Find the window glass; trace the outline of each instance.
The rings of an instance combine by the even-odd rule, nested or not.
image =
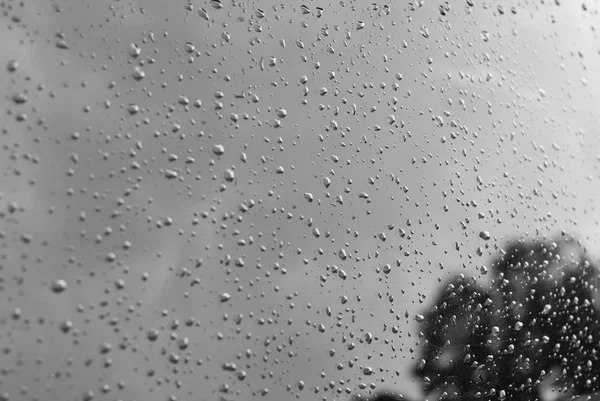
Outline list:
[[[598,136],[600,69],[597,2],[533,1],[292,2],[215,0],[209,1],[7,1],[1,3],[3,115],[1,141],[0,305],[2,360],[0,399],[228,400],[465,399],[532,400],[593,399],[600,388],[598,258],[600,140]]]

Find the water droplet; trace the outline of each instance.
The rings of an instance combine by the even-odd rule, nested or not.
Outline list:
[[[212,151],[215,155],[220,156],[221,156],[224,154],[225,150],[224,146],[220,144],[217,144],[213,146]]]
[[[137,58],[141,53],[141,49],[137,44],[133,43],[132,42],[129,46],[129,53],[130,57],[135,58]]]
[[[63,320],[65,321],[61,322],[60,328],[64,333],[68,333],[73,327],[74,325],[72,321],[68,320]]]
[[[165,171],[165,177],[169,179],[173,179],[178,177],[178,172],[173,170],[167,169]]]
[[[420,28],[420,32],[423,37],[425,38],[429,38],[430,35],[428,29],[425,25],[422,25]]]
[[[202,8],[197,11],[198,16],[199,16],[204,19],[208,21],[209,20],[209,16],[207,12],[204,8]]]
[[[134,104],[130,104],[127,109],[127,110],[130,115],[134,115],[138,113],[140,111],[140,107],[138,105]]]
[[[65,280],[59,279],[57,280],[55,280],[52,284],[52,291],[56,293],[60,293],[64,292],[67,288],[67,283]]]
[[[146,336],[148,340],[152,341],[156,341],[158,338],[160,333],[159,330],[155,329],[150,329],[149,331],[148,329]]]
[[[12,72],[10,73],[17,71],[19,64],[15,59],[8,61],[7,65],[6,69],[7,67],[8,72]]]
[[[215,9],[219,9],[223,8],[223,5],[220,0],[210,0],[210,2],[211,6]]]
[[[18,93],[13,94],[12,99],[15,104],[23,104],[27,102],[28,98],[26,94],[22,92],[18,92]]]
[[[282,108],[277,108],[276,110],[275,108],[275,112],[277,116],[277,117],[282,119],[286,117],[287,116],[287,112],[286,109]]]
[[[233,170],[231,169],[226,169],[224,173],[224,179],[229,182],[232,182],[235,178],[235,174]]]
[[[135,66],[132,73],[132,77],[137,81],[139,81],[145,78],[146,75],[144,71],[139,66]]]
[[[196,48],[195,47],[191,42],[186,42],[184,45],[184,51],[189,54],[194,52]]]
[[[69,46],[65,40],[58,40],[55,44],[55,45],[58,49],[67,50],[69,49]]]

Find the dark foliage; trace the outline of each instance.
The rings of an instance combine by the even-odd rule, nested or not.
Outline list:
[[[558,243],[526,243],[518,241],[509,245],[506,250],[492,265],[493,280],[487,288],[480,286],[475,279],[460,275],[447,282],[424,321],[422,357],[417,362],[414,373],[423,384],[424,393],[432,399],[528,401],[543,400],[542,392],[553,371],[560,377],[559,389],[561,398],[567,399],[572,396],[590,394],[600,391],[600,312],[593,298],[598,295],[594,285],[599,271],[586,260],[584,251],[571,240]],[[400,400],[406,398],[388,393],[379,393],[369,399],[375,401]]]

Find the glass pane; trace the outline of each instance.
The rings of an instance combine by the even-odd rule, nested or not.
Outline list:
[[[599,399],[598,229],[600,141],[598,133],[600,75],[597,2],[538,1],[372,2],[347,1],[294,3],[225,1],[36,1],[2,2],[3,101],[0,260],[2,370],[0,399],[219,400],[481,399],[486,400]]]

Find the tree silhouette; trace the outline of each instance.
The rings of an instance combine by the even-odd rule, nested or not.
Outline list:
[[[592,394],[600,390],[600,312],[595,306],[597,268],[586,259],[585,250],[570,238],[555,242],[534,242],[514,241],[492,264],[493,279],[487,288],[481,287],[474,278],[460,275],[451,279],[444,287],[424,319],[424,341],[421,358],[417,362],[414,373],[422,383],[425,394],[441,399],[523,401],[544,400],[544,392],[552,371],[560,377],[558,399],[567,399],[573,396]],[[371,401],[404,400],[402,396],[386,392],[373,395]],[[556,391],[552,398],[557,400]]]

